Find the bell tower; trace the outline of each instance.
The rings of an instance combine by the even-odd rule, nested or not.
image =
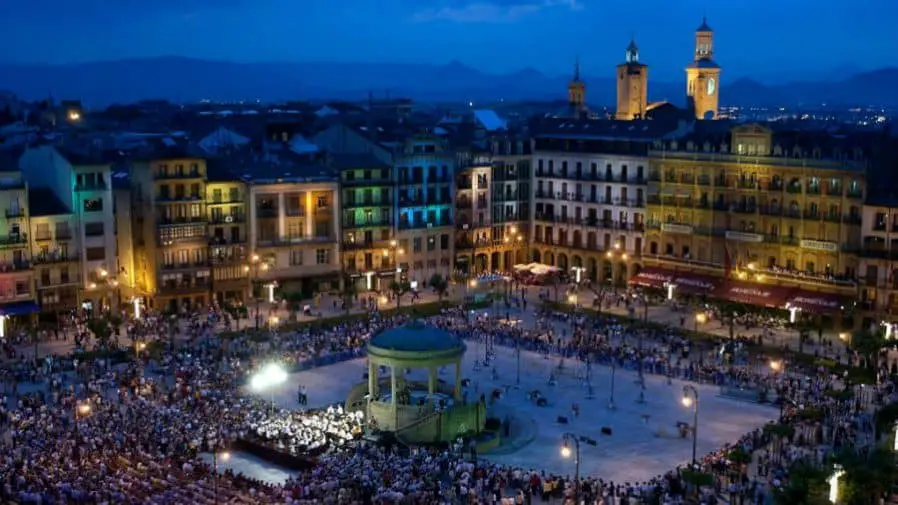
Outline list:
[[[617,105],[615,119],[623,120],[644,119],[646,111],[647,101],[648,66],[639,62],[639,52],[636,43],[632,40],[626,50],[625,61],[617,66]]]
[[[693,62],[686,68],[687,78],[687,106],[694,112],[696,119],[716,119],[718,116],[719,76],[722,68],[713,60],[713,31],[706,21],[705,17],[695,33],[695,49]]]
[[[578,117],[586,112],[586,84],[581,79],[579,57],[575,63],[574,73],[572,78],[568,85],[568,99],[571,110]]]

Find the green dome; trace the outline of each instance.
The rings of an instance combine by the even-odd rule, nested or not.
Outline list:
[[[463,348],[463,343],[454,335],[441,329],[427,326],[416,321],[405,326],[394,328],[380,333],[372,338],[368,345],[379,349],[406,352],[423,352],[446,351]]]

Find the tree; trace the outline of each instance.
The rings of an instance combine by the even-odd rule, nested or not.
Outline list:
[[[896,470],[894,455],[887,448],[877,447],[866,457],[852,450],[842,452],[836,456],[836,462],[842,465],[844,472],[840,487],[840,494],[838,502],[841,505],[867,505],[879,502],[880,498],[888,491],[898,476],[898,470]]]
[[[304,298],[301,292],[290,292],[285,295],[285,299],[290,313],[289,317],[291,321],[295,321],[297,312],[301,309],[301,305]]]
[[[448,290],[449,284],[447,280],[444,277],[437,273],[436,273],[431,276],[429,282],[430,286],[438,296],[439,303],[442,303],[443,298]]]
[[[100,317],[98,318],[93,318],[88,320],[87,327],[94,335],[97,340],[98,345],[103,348],[107,348],[109,343],[110,336],[112,335],[113,329],[109,319],[105,317]]]
[[[790,467],[788,479],[782,487],[773,489],[774,502],[778,505],[830,505],[828,494],[829,486],[827,480],[829,476],[823,468],[814,465],[807,461],[800,460]]]
[[[401,296],[406,293],[410,290],[410,284],[406,281],[393,281],[390,285],[390,289],[396,297],[396,306],[398,310],[400,307]]]
[[[342,290],[342,296],[346,314],[350,312],[352,305],[357,293],[357,286],[348,274],[344,274]]]
[[[855,351],[863,358],[862,366],[875,369],[877,366],[879,353],[885,345],[885,337],[880,331],[860,330],[853,333],[850,346]]]

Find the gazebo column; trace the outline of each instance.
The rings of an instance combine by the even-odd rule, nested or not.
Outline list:
[[[373,361],[369,359],[368,366],[369,364],[369,376],[368,380],[369,390],[369,397],[370,401],[375,401],[377,394],[377,388],[378,384],[377,379],[377,365]]]
[[[428,395],[432,398],[435,392],[436,381],[437,375],[437,371],[435,367],[431,366],[432,367],[428,367]]]
[[[397,397],[396,390],[397,386],[396,375],[396,369],[395,365],[391,365],[390,369],[391,371],[391,402],[393,406],[393,410],[396,411]]]
[[[461,401],[462,397],[461,388],[461,362],[457,361],[455,364],[455,379],[454,396],[454,400]]]

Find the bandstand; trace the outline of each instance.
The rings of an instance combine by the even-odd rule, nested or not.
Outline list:
[[[368,371],[367,383],[355,386],[347,399],[347,410],[364,410],[370,426],[383,432],[392,432],[408,443],[429,443],[453,440],[462,433],[481,432],[485,423],[485,407],[475,399],[466,403],[462,391],[461,365],[466,349],[465,343],[451,333],[416,322],[405,326],[391,329],[372,337],[367,347]],[[426,381],[411,382],[406,376],[407,369],[426,369]],[[453,372],[451,382],[440,380],[440,369]],[[387,374],[380,377],[379,370],[386,368]]]

